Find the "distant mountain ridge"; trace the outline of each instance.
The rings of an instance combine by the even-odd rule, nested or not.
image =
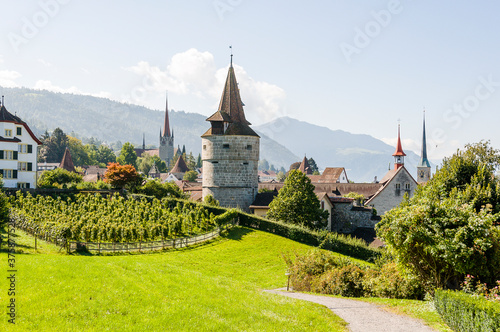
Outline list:
[[[73,132],[82,137],[95,137],[107,143],[119,142],[130,142],[137,146],[141,146],[144,133],[146,145],[159,145],[160,129],[164,122],[165,110],[159,111],[136,105],[122,103],[103,98],[65,93],[57,93],[44,90],[37,90],[25,88],[1,88],[5,97],[6,108],[11,112],[15,113],[28,123],[36,135],[40,137],[46,130],[50,132],[58,127],[68,134]],[[201,136],[210,126],[204,115],[179,111],[169,110],[170,126],[175,136],[174,145],[185,145],[188,152],[192,151],[195,156],[201,152]],[[288,166],[299,158],[283,146],[272,140],[265,135],[261,135],[261,159],[265,159],[276,166]]]
[[[164,117],[164,110],[159,111],[136,105],[122,103],[103,98],[22,88],[1,88],[6,97],[5,101],[6,107],[10,112],[15,113],[28,123],[37,136],[59,127],[69,134],[73,132],[82,137],[94,137],[108,143],[119,141],[123,143],[130,142],[137,146],[142,145],[142,138],[144,133],[146,145],[158,145],[160,132]],[[261,160],[265,159],[279,169],[282,165],[287,171],[291,163],[301,160],[306,155],[315,159],[321,170],[327,167],[345,167],[350,180],[357,182],[372,182],[376,175],[380,180],[393,162],[392,154],[396,148],[368,135],[353,134],[340,130],[334,130],[287,117],[283,117],[262,125],[253,127],[261,137]],[[174,145],[186,145],[187,152],[192,151],[195,156],[201,152],[201,135],[210,127],[205,116],[200,114],[169,110],[171,128],[175,137]],[[416,177],[416,166],[420,157],[411,151],[406,151],[406,166],[412,175]]]
[[[254,127],[259,131],[285,146],[294,153],[302,157],[306,154],[308,158],[313,157],[320,169],[328,167],[345,167],[350,180],[357,182],[373,182],[376,175],[379,181],[388,170],[389,166],[393,167],[393,154],[396,147],[389,145],[380,140],[368,135],[360,134],[354,134],[341,130],[333,130],[287,117],[282,117],[265,124]],[[416,178],[416,166],[421,158],[412,151],[406,150],[405,165],[411,174]]]

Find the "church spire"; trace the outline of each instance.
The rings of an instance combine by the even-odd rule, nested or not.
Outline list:
[[[403,150],[402,147],[400,136],[400,124],[398,124],[398,137],[396,150],[393,155],[395,158],[395,168],[396,170],[403,166],[404,166],[404,156],[406,156],[406,155]]]
[[[225,112],[231,118],[232,122],[245,124],[250,125],[251,123],[246,120],[243,108],[243,104],[240,96],[238,84],[235,76],[234,69],[232,65],[232,54],[231,57],[231,62],[225,84],[221,99],[218,110],[220,112]]]
[[[420,161],[418,165],[420,167],[430,167],[430,163],[427,158],[427,149],[426,138],[425,119],[425,111],[424,109],[423,122],[423,131],[422,142],[421,157]]]
[[[145,150],[145,133],[143,133],[143,138],[142,149]]]
[[[171,136],[170,131],[169,121],[168,108],[168,93],[166,99],[166,104],[165,115],[164,124],[163,137],[169,137]]]

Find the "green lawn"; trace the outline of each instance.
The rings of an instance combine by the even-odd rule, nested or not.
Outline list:
[[[33,237],[22,235],[16,238],[21,253],[16,254],[17,274],[17,319],[15,327],[8,323],[5,313],[0,322],[0,330],[21,330],[46,331],[87,330],[91,331],[114,330],[183,331],[267,331],[343,331],[345,323],[327,309],[312,303],[299,301],[259,291],[286,285],[285,266],[281,254],[308,251],[311,247],[266,233],[235,227],[226,238],[195,248],[159,253],[110,256],[68,255],[58,251],[55,246],[39,241],[37,254],[33,252]],[[7,302],[7,279],[2,276],[0,284],[0,304],[4,309]],[[4,250],[1,255],[0,266],[7,271],[7,256]]]

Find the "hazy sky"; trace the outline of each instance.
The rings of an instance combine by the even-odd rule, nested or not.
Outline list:
[[[217,0],[193,1],[121,1],[71,0],[3,1],[1,7],[0,34],[0,86],[18,86],[95,95],[146,106],[155,109],[164,109],[165,91],[169,91],[169,108],[208,115],[216,111],[230,59],[229,45],[233,45],[234,63],[247,118],[257,125],[281,116],[288,116],[331,128],[372,135],[394,145],[399,119],[404,149],[420,150],[422,115],[425,106],[430,155],[434,160],[449,155],[466,143],[488,138],[496,148],[500,148],[500,18],[500,2],[492,1],[307,1]]]

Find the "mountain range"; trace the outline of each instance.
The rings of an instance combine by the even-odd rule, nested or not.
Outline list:
[[[94,137],[107,143],[120,142],[130,142],[137,146],[142,145],[143,134],[147,145],[158,145],[160,132],[164,117],[164,111],[152,110],[141,106],[117,102],[109,99],[90,96],[54,92],[24,88],[1,88],[5,97],[5,106],[11,113],[15,113],[30,125],[35,134],[39,136],[58,127],[68,134],[74,133],[80,138]],[[387,172],[395,148],[369,135],[352,134],[341,130],[333,130],[290,118],[284,117],[253,128],[261,137],[261,157],[278,168],[283,167],[288,170],[290,164],[300,160],[305,156],[314,158],[320,169],[327,167],[345,167],[350,180],[357,182],[372,182],[377,175],[379,179]],[[170,125],[175,137],[174,145],[183,145],[196,156],[201,152],[201,136],[209,127],[204,115],[170,109],[169,113]],[[407,151],[406,164],[412,174],[416,174],[416,167],[419,157],[411,151]]]

